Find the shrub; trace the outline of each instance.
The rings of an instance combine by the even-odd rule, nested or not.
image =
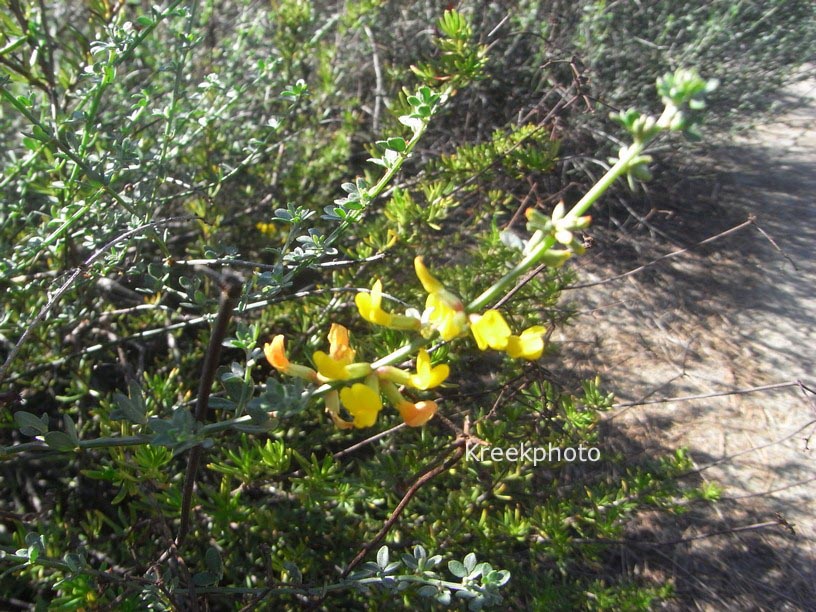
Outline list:
[[[9,144],[4,158],[0,277],[6,297],[0,332],[3,342],[2,516],[0,585],[6,598],[55,609],[232,608],[322,602],[345,608],[401,599],[407,606],[462,600],[473,610],[506,599],[519,606],[642,608],[671,589],[610,571],[611,545],[634,515],[647,509],[680,512],[690,500],[716,494],[683,487],[676,478],[690,467],[683,452],[643,465],[630,465],[605,442],[600,416],[613,402],[595,380],[570,390],[549,379],[538,358],[553,353],[545,331],[569,319],[554,303],[570,275],[560,265],[580,251],[589,208],[620,176],[634,182],[648,177],[646,148],[659,133],[691,131],[707,82],[682,70],[660,80],[661,118],[625,111],[616,117],[632,140],[610,163],[610,171],[571,208],[521,201],[518,185],[552,182],[562,139],[547,117],[533,113],[516,124],[497,115],[474,130],[445,130],[445,123],[464,117],[495,61],[464,15],[450,10],[437,17],[433,48],[419,43],[411,76],[373,36],[410,30],[412,22],[377,28],[394,10],[372,1],[346,2],[343,9],[297,0],[280,0],[270,9],[250,1],[186,7],[179,1],[143,12],[133,5],[95,1],[79,7],[12,2],[3,4],[1,131]],[[355,70],[364,57],[374,75],[376,97],[363,93],[371,72]],[[383,395],[398,410],[379,413]],[[551,452],[546,465],[532,445]],[[567,450],[587,455],[574,465]]]

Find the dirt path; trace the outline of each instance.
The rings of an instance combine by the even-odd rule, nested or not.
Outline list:
[[[756,214],[756,224],[782,248],[782,254],[752,225],[711,245],[666,261],[628,278],[566,293],[583,314],[562,336],[567,365],[589,374],[598,371],[621,403],[721,392],[799,380],[816,390],[816,79],[788,88],[778,118],[743,139],[713,152],[714,177],[691,178],[673,190],[673,209],[681,211],[683,198],[694,198],[696,221],[685,224],[681,212],[663,227],[683,230],[682,244],[692,244]],[[666,559],[661,575],[674,580],[683,602],[702,608],[812,609],[816,604],[816,425],[816,402],[798,387],[688,401],[663,402],[618,409],[608,418],[641,445],[650,449],[686,446],[698,467],[717,464],[701,472],[701,477],[721,483],[725,500],[714,510],[699,510],[673,527],[682,538],[781,520],[792,526],[795,536],[783,525],[772,525],[694,541],[661,553]],[[612,277],[676,249],[661,239],[636,238],[641,253],[635,265],[612,256],[620,250],[595,249],[579,271],[579,284]]]

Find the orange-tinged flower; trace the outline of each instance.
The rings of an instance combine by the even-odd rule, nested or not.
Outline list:
[[[353,362],[356,352],[349,345],[349,333],[347,328],[339,324],[332,323],[328,337],[330,344],[330,355],[332,359],[343,362],[347,365]]]
[[[415,403],[406,400],[396,406],[405,423],[411,427],[420,427],[426,423],[436,414],[438,407],[434,401],[428,400]]]
[[[366,363],[354,363],[356,351],[350,347],[348,329],[338,324],[332,324],[328,337],[330,342],[329,355],[322,351],[313,352],[313,360],[317,368],[320,378],[324,382],[357,378],[365,376],[371,372],[370,365]]]
[[[418,427],[426,423],[437,411],[438,407],[435,402],[428,400],[414,403],[406,399],[400,392],[396,385],[388,380],[382,381],[382,390],[389,402],[396,407],[406,424],[412,427]]]
[[[286,371],[290,364],[285,352],[285,337],[282,335],[276,335],[271,342],[264,345],[264,353],[268,361],[273,367],[282,372]]]
[[[529,360],[535,360],[540,358],[543,353],[544,347],[544,341],[543,337],[546,332],[546,327],[542,326],[532,326],[522,332],[520,336],[511,335],[508,340],[506,351],[509,356],[515,358],[523,358]]]
[[[496,350],[504,350],[507,346],[512,333],[509,326],[502,315],[498,310],[492,309],[487,311],[482,316],[474,314],[470,316],[472,333],[479,349],[485,351],[488,347]]]
[[[425,390],[436,387],[447,379],[450,370],[448,364],[442,364],[432,367],[430,357],[426,350],[422,349],[418,352],[417,361],[417,373],[410,375],[408,384],[416,389]]]
[[[269,363],[277,370],[285,375],[302,378],[307,380],[316,381],[317,377],[317,373],[313,369],[306,366],[291,363],[286,356],[285,347],[285,340],[283,335],[276,335],[271,342],[264,345],[264,353]]]

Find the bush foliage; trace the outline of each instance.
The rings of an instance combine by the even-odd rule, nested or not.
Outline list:
[[[716,498],[716,491],[680,484],[691,463],[683,452],[631,465],[610,441],[601,416],[614,402],[595,379],[570,389],[551,378],[545,364],[558,357],[555,347],[521,349],[517,360],[508,342],[540,342],[546,329],[569,323],[569,311],[557,306],[560,289],[572,279],[564,260],[581,252],[586,209],[619,177],[648,179],[646,147],[660,132],[693,132],[706,82],[681,71],[663,78],[655,96],[643,94],[669,69],[698,65],[712,78],[727,66],[726,96],[749,102],[757,78],[771,84],[790,64],[793,35],[814,47],[809,3],[658,3],[466,3],[452,12],[435,2],[395,3],[367,0],[336,3],[301,0],[141,3],[45,3],[0,1],[0,132],[6,145],[0,179],[0,279],[5,299],[0,321],[0,482],[0,603],[50,609],[251,609],[255,607],[436,605],[635,609],[671,595],[671,588],[614,569],[615,546],[632,518],[645,511],[681,512],[692,500]],[[290,376],[268,346],[285,336],[287,364],[318,362],[331,323],[345,326],[359,362],[416,371],[426,345],[433,365],[450,368],[443,387],[377,382],[398,410],[383,409],[373,429],[338,429],[322,409],[322,395],[331,410],[338,379]],[[577,189],[567,158],[588,153],[579,125],[606,125],[606,113],[590,114],[597,102],[667,109],[659,119],[630,110],[616,115],[618,132],[631,139],[605,166],[607,173],[569,212],[557,203]],[[375,278],[381,279],[385,311],[406,310],[405,325],[370,325],[360,317]],[[524,335],[483,340],[499,353],[475,351],[466,332],[497,318]],[[463,318],[448,338],[423,301],[450,294]],[[598,449],[597,459],[533,461],[523,448]],[[404,402],[440,410],[423,428],[406,427]],[[483,449],[518,449],[525,460],[501,460]],[[414,277],[415,257],[424,257],[434,277]],[[725,116],[723,98],[714,98],[714,116]]]

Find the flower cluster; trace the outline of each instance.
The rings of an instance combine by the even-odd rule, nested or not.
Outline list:
[[[449,341],[466,334],[470,330],[480,351],[490,349],[504,351],[511,357],[535,360],[541,357],[544,349],[544,335],[547,329],[542,326],[534,326],[525,330],[519,335],[513,335],[507,322],[498,310],[492,309],[481,315],[476,313],[468,314],[462,300],[443,286],[428,270],[421,257],[416,257],[414,263],[416,274],[428,295],[422,316],[397,315],[384,311],[381,306],[382,286],[379,280],[375,281],[370,293],[361,293],[356,296],[356,304],[361,315],[366,321],[394,329],[417,329],[427,339],[437,332],[442,340]]]
[[[415,427],[425,424],[437,412],[437,404],[431,400],[413,402],[405,398],[397,385],[423,390],[431,389],[441,384],[449,376],[449,366],[443,365],[432,366],[429,354],[424,350],[419,351],[416,361],[416,372],[412,373],[392,366],[383,366],[374,370],[369,362],[355,362],[356,352],[349,344],[349,332],[343,325],[332,324],[328,337],[330,345],[329,352],[315,351],[312,358],[317,370],[310,367],[291,363],[286,356],[284,335],[278,335],[264,346],[264,353],[269,363],[281,373],[315,382],[329,384],[351,382],[351,384],[334,387],[326,393],[325,400],[327,411],[335,424],[341,429],[370,427],[374,424],[383,406],[382,395],[399,411],[406,424]],[[349,421],[342,417],[340,412],[341,403],[353,420]]]
[[[329,352],[315,351],[311,357],[315,367],[292,364],[286,356],[284,336],[278,335],[263,348],[268,362],[281,373],[332,386],[325,396],[326,408],[335,425],[342,429],[371,427],[383,407],[383,396],[398,410],[407,425],[415,427],[425,424],[437,411],[438,405],[432,400],[413,402],[403,396],[401,387],[424,391],[439,386],[449,376],[449,366],[445,364],[433,366],[428,352],[423,348],[417,352],[415,373],[388,364],[374,368],[370,362],[356,362],[356,351],[350,346],[348,330],[342,325],[332,324],[329,334]],[[430,273],[419,256],[414,262],[416,274],[427,293],[424,312],[409,310],[404,314],[391,313],[382,308],[382,284],[380,280],[375,281],[370,292],[360,292],[354,301],[362,318],[371,323],[397,330],[418,332],[427,340],[437,333],[443,341],[449,341],[471,332],[480,350],[492,349],[506,352],[510,357],[536,360],[543,354],[545,327],[535,325],[515,336],[499,310],[491,309],[481,314],[469,313],[461,299],[449,290]],[[341,417],[341,406],[351,417],[350,421]]]

